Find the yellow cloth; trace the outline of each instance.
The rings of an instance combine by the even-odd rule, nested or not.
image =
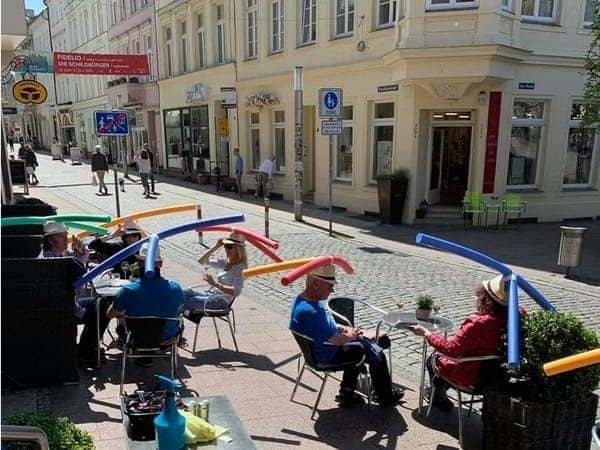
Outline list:
[[[228,429],[221,426],[209,423],[203,419],[192,414],[186,411],[178,411],[185,417],[185,438],[186,444],[192,444],[212,441],[228,431]]]

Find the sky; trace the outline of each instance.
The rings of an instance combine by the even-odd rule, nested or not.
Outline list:
[[[33,9],[37,15],[44,7],[43,0],[25,0],[25,5],[26,9]]]

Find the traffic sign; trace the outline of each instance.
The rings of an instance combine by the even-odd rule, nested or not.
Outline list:
[[[96,134],[100,136],[104,135],[111,136],[111,135],[124,136],[129,134],[129,129],[128,116],[126,111],[118,110],[113,111],[95,111],[94,114],[95,120]]]
[[[343,121],[334,119],[332,120],[323,120],[321,123],[321,135],[327,136],[340,135],[342,134],[343,126]]]
[[[319,114],[320,118],[341,118],[342,114],[343,96],[343,91],[339,88],[323,88],[319,90]]]

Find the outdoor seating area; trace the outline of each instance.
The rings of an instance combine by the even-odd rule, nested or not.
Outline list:
[[[462,212],[465,230],[468,226],[477,227],[482,227],[486,229],[491,225],[496,229],[502,228],[506,228],[510,219],[514,220],[518,229],[523,215],[526,212],[527,202],[522,199],[522,195],[517,192],[505,192],[500,198],[492,195],[485,195],[480,192],[472,191],[466,191],[462,203]]]

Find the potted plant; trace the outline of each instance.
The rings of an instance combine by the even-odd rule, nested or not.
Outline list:
[[[401,223],[408,189],[409,176],[407,169],[399,169],[390,174],[384,174],[377,176],[378,197],[381,222],[387,224]]]
[[[428,295],[419,295],[416,299],[416,309],[415,313],[418,320],[424,320],[422,321],[428,320],[431,314],[431,311],[434,305],[433,299]]]
[[[600,342],[596,333],[585,328],[580,320],[569,314],[543,311],[526,315],[521,320],[521,362],[519,368],[505,368],[496,386],[485,389],[482,416],[484,426],[483,437],[483,449],[520,449],[549,448],[590,449],[591,429],[594,423],[598,402],[597,396],[593,393],[600,380],[600,369],[598,365],[586,367],[549,377],[544,374],[542,366],[548,362],[599,347]]]
[[[416,211],[416,218],[421,218],[421,219],[425,217],[427,209],[429,205],[427,201],[425,200],[423,200],[419,205],[418,209]]]

